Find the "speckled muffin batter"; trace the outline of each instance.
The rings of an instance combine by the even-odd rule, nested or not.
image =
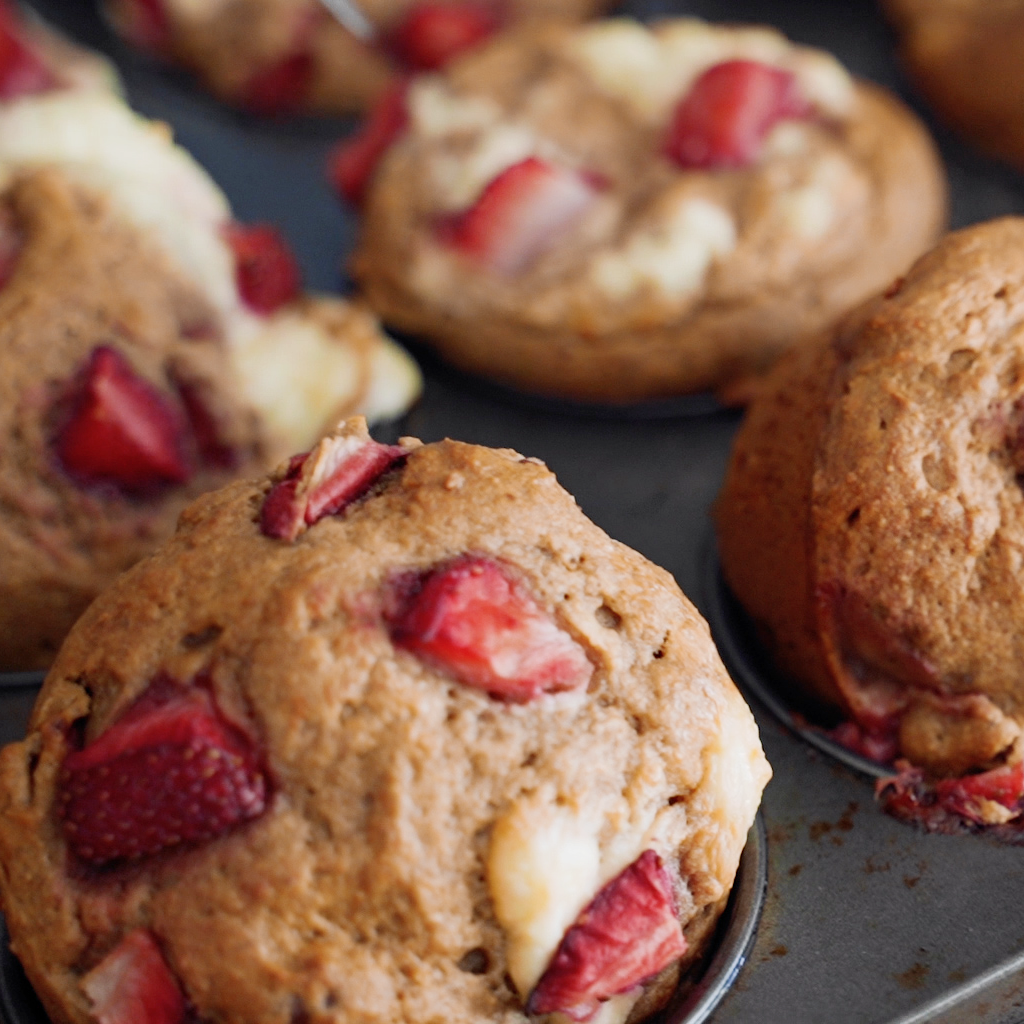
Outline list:
[[[579,400],[625,402],[711,389],[740,394],[742,381],[763,371],[782,350],[821,328],[888,281],[933,242],[944,220],[945,184],[931,141],[909,112],[876,86],[855,82],[830,55],[791,44],[770,28],[723,28],[681,18],[648,28],[622,19],[576,29],[548,28],[505,36],[436,75],[413,80],[406,101],[409,124],[386,152],[369,185],[363,232],[353,265],[370,301],[388,322],[426,339],[455,364],[524,390]]]
[[[491,0],[360,0],[358,5],[376,39],[365,42],[336,20],[318,0],[133,0],[104,0],[113,25],[130,41],[190,69],[217,97],[260,114],[304,111],[339,114],[362,110],[399,74],[441,65],[455,53],[479,43],[506,23],[547,18],[582,20],[607,6],[606,0],[510,0],[499,4]]]
[[[828,342],[786,359],[740,430],[716,515],[723,568],[731,587],[760,626],[782,666],[823,699],[844,708],[877,758],[904,757],[937,783],[938,803],[977,824],[1017,823],[1022,809],[1024,696],[1016,669],[1020,639],[1020,553],[1024,544],[1024,497],[1021,492],[1021,412],[1024,400],[1024,220],[1004,219],[951,234],[882,297],[865,306]]]
[[[942,119],[990,153],[1024,168],[1024,127],[1021,123],[1021,111],[1024,107],[1024,82],[1019,70],[1024,59],[1024,4],[1019,0],[884,0],[884,5],[901,37],[901,55],[912,79]]]
[[[15,950],[56,1023],[121,1022],[125,1004],[110,976],[124,966],[134,988],[165,996],[166,1021],[288,1022],[516,1022],[530,1015],[607,1022],[641,1018],[667,997],[678,971],[703,952],[724,903],[769,770],[749,711],[724,671],[705,624],[668,575],[591,524],[543,464],[515,453],[456,443],[378,445],[356,419],[272,476],[207,494],[184,511],[176,536],[97,599],[69,635],[40,695],[26,739],[0,754],[0,890]],[[186,774],[199,763],[198,802],[210,775],[223,788],[199,810],[175,806],[175,790],[133,788],[138,776]]]

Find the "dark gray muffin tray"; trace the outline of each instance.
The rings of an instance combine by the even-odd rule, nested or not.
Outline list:
[[[721,589],[709,549],[709,516],[739,417],[707,397],[613,412],[529,400],[448,369],[416,345],[426,377],[425,397],[393,432],[511,447],[546,460],[592,520],[670,571],[711,620],[734,677],[747,689],[775,775],[766,792],[762,811],[766,840],[748,846],[746,861],[766,859],[767,887],[761,921],[748,954],[740,952],[722,978],[735,979],[715,1009],[676,1006],[669,1021],[704,1020],[719,1024],[1001,1024],[1024,1021],[1024,913],[1024,850],[976,836],[930,836],[884,815],[874,803],[874,769],[793,730],[784,696]],[[344,289],[343,258],[353,245],[357,221],[335,201],[323,177],[323,161],[333,142],[351,128],[351,122],[306,119],[260,122],[229,111],[197,91],[185,77],[130,53],[111,39],[90,0],[29,0],[45,15],[82,40],[113,55],[124,75],[130,100],[143,114],[168,120],[179,138],[225,187],[240,219],[276,221],[294,245],[312,289]],[[677,13],[774,24],[798,41],[831,49],[856,73],[894,88],[920,110],[893,57],[893,39],[872,0],[628,0],[627,11],[643,16]],[[982,157],[930,120],[949,168],[954,227],[1008,213],[1024,213],[1024,177]],[[7,742],[22,735],[35,691],[25,680],[0,675],[0,740]],[[7,1024],[45,1024],[39,1009],[12,1000],[18,981],[12,957],[0,960]],[[762,884],[744,868],[737,902],[749,877],[756,893]],[[719,947],[727,953],[735,932]]]

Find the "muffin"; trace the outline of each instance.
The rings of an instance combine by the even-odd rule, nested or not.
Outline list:
[[[1019,836],[1022,824],[1024,693],[1014,668],[1019,637],[1019,565],[1024,533],[1024,497],[1021,493],[1021,411],[1024,407],[1024,219],[1007,218],[952,233],[881,297],[863,306],[837,333],[786,357],[752,406],[739,432],[715,515],[724,578],[757,625],[777,665],[818,701],[847,717],[836,738],[903,771],[885,791],[891,809],[937,828],[989,825]]]
[[[302,295],[295,261],[276,230],[235,224],[224,195],[186,152],[173,144],[166,127],[139,119],[109,90],[49,84],[0,103],[0,363],[7,400],[0,404],[0,556],[0,670],[48,666],[70,624],[103,586],[172,532],[180,510],[203,490],[270,468],[289,452],[310,445],[339,415],[361,411],[375,419],[395,417],[417,396],[419,372],[364,308],[337,300]]]
[[[603,9],[605,0],[368,0],[352,4],[363,17],[347,28],[318,0],[223,0],[201,4],[178,0],[105,0],[105,8],[114,27],[130,42],[190,70],[220,99],[258,114],[305,112],[340,114],[363,110],[401,73],[439,68],[457,53],[479,44],[505,24],[548,18],[580,20]]]
[[[911,78],[940,117],[987,152],[1024,169],[1024,129],[1020,122],[1020,112],[1024,104],[1024,83],[1019,72],[1024,55],[1024,4],[1019,0],[884,0],[884,6],[900,36],[901,56]]]
[[[880,88],[854,81],[831,56],[792,44],[769,28],[718,27],[687,18],[646,26],[618,19],[578,28],[544,26],[503,35],[436,75],[414,78],[400,107],[396,96],[336,155],[333,174],[346,195],[365,198],[364,222],[352,269],[385,322],[422,338],[457,366],[525,391],[574,400],[625,403],[711,389],[734,395],[788,348],[881,287],[933,242],[944,218],[945,184],[932,144],[912,115]]]
[[[514,1022],[552,1014],[603,1022],[643,1019],[667,999],[679,975],[706,951],[769,774],[753,719],[718,659],[706,625],[667,574],[592,525],[540,461],[454,441],[378,445],[357,418],[265,477],[206,494],[184,511],[175,537],[103,593],[75,625],[46,679],[25,739],[0,753],[0,890],[13,946],[54,1022],[118,1024],[131,992],[144,991],[173,1007],[161,1021],[295,1022]]]

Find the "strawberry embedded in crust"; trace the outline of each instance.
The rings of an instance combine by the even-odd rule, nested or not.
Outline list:
[[[100,963],[83,977],[81,984],[92,1005],[92,1012],[99,1024],[182,1024],[186,1019],[186,1003],[176,980],[168,967],[160,949],[150,932],[144,929],[136,929],[128,934]]]
[[[43,92],[58,86],[58,80],[21,34],[13,8],[4,0],[0,0],[0,101],[11,100],[21,96]]]
[[[551,961],[528,1000],[526,1010],[531,1016],[559,1012],[576,1021],[585,1021],[594,1016],[603,1001],[641,985],[683,955],[687,947],[675,907],[672,883],[657,853],[649,849],[604,887],[566,932]]]
[[[746,166],[758,158],[765,138],[779,120],[808,117],[810,106],[800,95],[795,76],[786,70],[749,60],[732,60],[712,66],[701,75],[676,107],[664,146],[665,154],[683,168],[722,168]]]
[[[336,146],[328,160],[328,176],[333,186],[346,201],[355,206],[362,204],[370,181],[382,156],[408,125],[407,95],[408,81],[400,80],[392,85],[381,95],[356,133]]]
[[[134,45],[158,54],[170,45],[170,23],[164,5],[164,0],[119,0],[118,6],[122,30],[126,38]]]
[[[197,686],[183,687],[161,676],[118,720],[89,745],[68,755],[63,762],[58,791],[58,812],[69,849],[81,860],[94,866],[151,855],[178,844],[213,839],[244,821],[260,816],[266,806],[268,785],[249,737],[219,714],[209,693]]]
[[[238,99],[240,105],[254,114],[268,116],[293,112],[300,108],[307,94],[314,68],[313,55],[305,48],[284,56],[276,62],[261,69],[251,76],[241,89]]]
[[[487,268],[500,274],[513,275],[523,270],[541,254],[555,244],[587,211],[598,196],[600,188],[594,179],[569,168],[552,164],[534,156],[508,167],[488,184],[471,208],[439,223],[437,231],[439,240]]]
[[[948,834],[961,832],[978,826],[997,829],[1004,826],[1013,833],[1017,842],[1024,828],[1021,816],[1024,811],[1024,764],[1003,765],[981,773],[954,778],[930,781],[923,770],[902,759],[896,761],[897,774],[876,783],[876,793],[886,811],[899,819],[919,825],[929,831]]]
[[[268,537],[291,541],[307,526],[313,525],[325,516],[336,514],[367,491],[381,475],[406,457],[406,451],[402,447],[381,445],[370,438],[350,437],[324,439],[313,452],[293,457],[285,477],[268,492],[261,509],[260,524],[261,532]]]
[[[269,315],[297,297],[300,290],[300,272],[293,253],[279,231],[270,224],[248,225],[232,223],[223,227],[223,235],[234,255],[236,263],[236,283],[242,299],[253,312],[262,315]]]
[[[409,573],[396,579],[386,617],[393,642],[439,668],[464,683],[510,702],[523,703],[547,693],[571,690],[587,685],[593,671],[584,649],[552,619],[506,568],[488,557],[465,555],[421,575]]]
[[[389,35],[389,44],[396,57],[408,68],[415,71],[439,70],[457,55],[479,44],[496,32],[500,25],[500,20],[492,7],[472,2],[425,2],[412,6]]]
[[[184,483],[192,476],[192,469],[184,452],[183,426],[180,415],[167,396],[138,374],[117,350],[102,345],[94,350],[84,370],[70,417],[59,430],[55,439],[55,451],[62,466],[70,475],[86,484],[110,484],[128,493],[151,491],[167,485]]]

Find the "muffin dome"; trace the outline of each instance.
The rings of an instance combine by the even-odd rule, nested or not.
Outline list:
[[[113,966],[128,962],[204,1019],[267,1024],[297,1020],[511,1022],[560,1010],[582,1020],[638,1020],[666,1000],[678,971],[704,952],[727,895],[769,771],[749,711],[726,675],[703,622],[666,573],[596,529],[536,459],[459,443],[379,445],[354,420],[273,476],[206,494],[184,512],[176,536],[97,599],[72,631],[44,686],[25,740],[0,757],[2,892],[14,947],[55,1022],[107,1021]],[[186,780],[191,794],[139,780],[149,771]],[[97,788],[118,812],[97,826]]]

